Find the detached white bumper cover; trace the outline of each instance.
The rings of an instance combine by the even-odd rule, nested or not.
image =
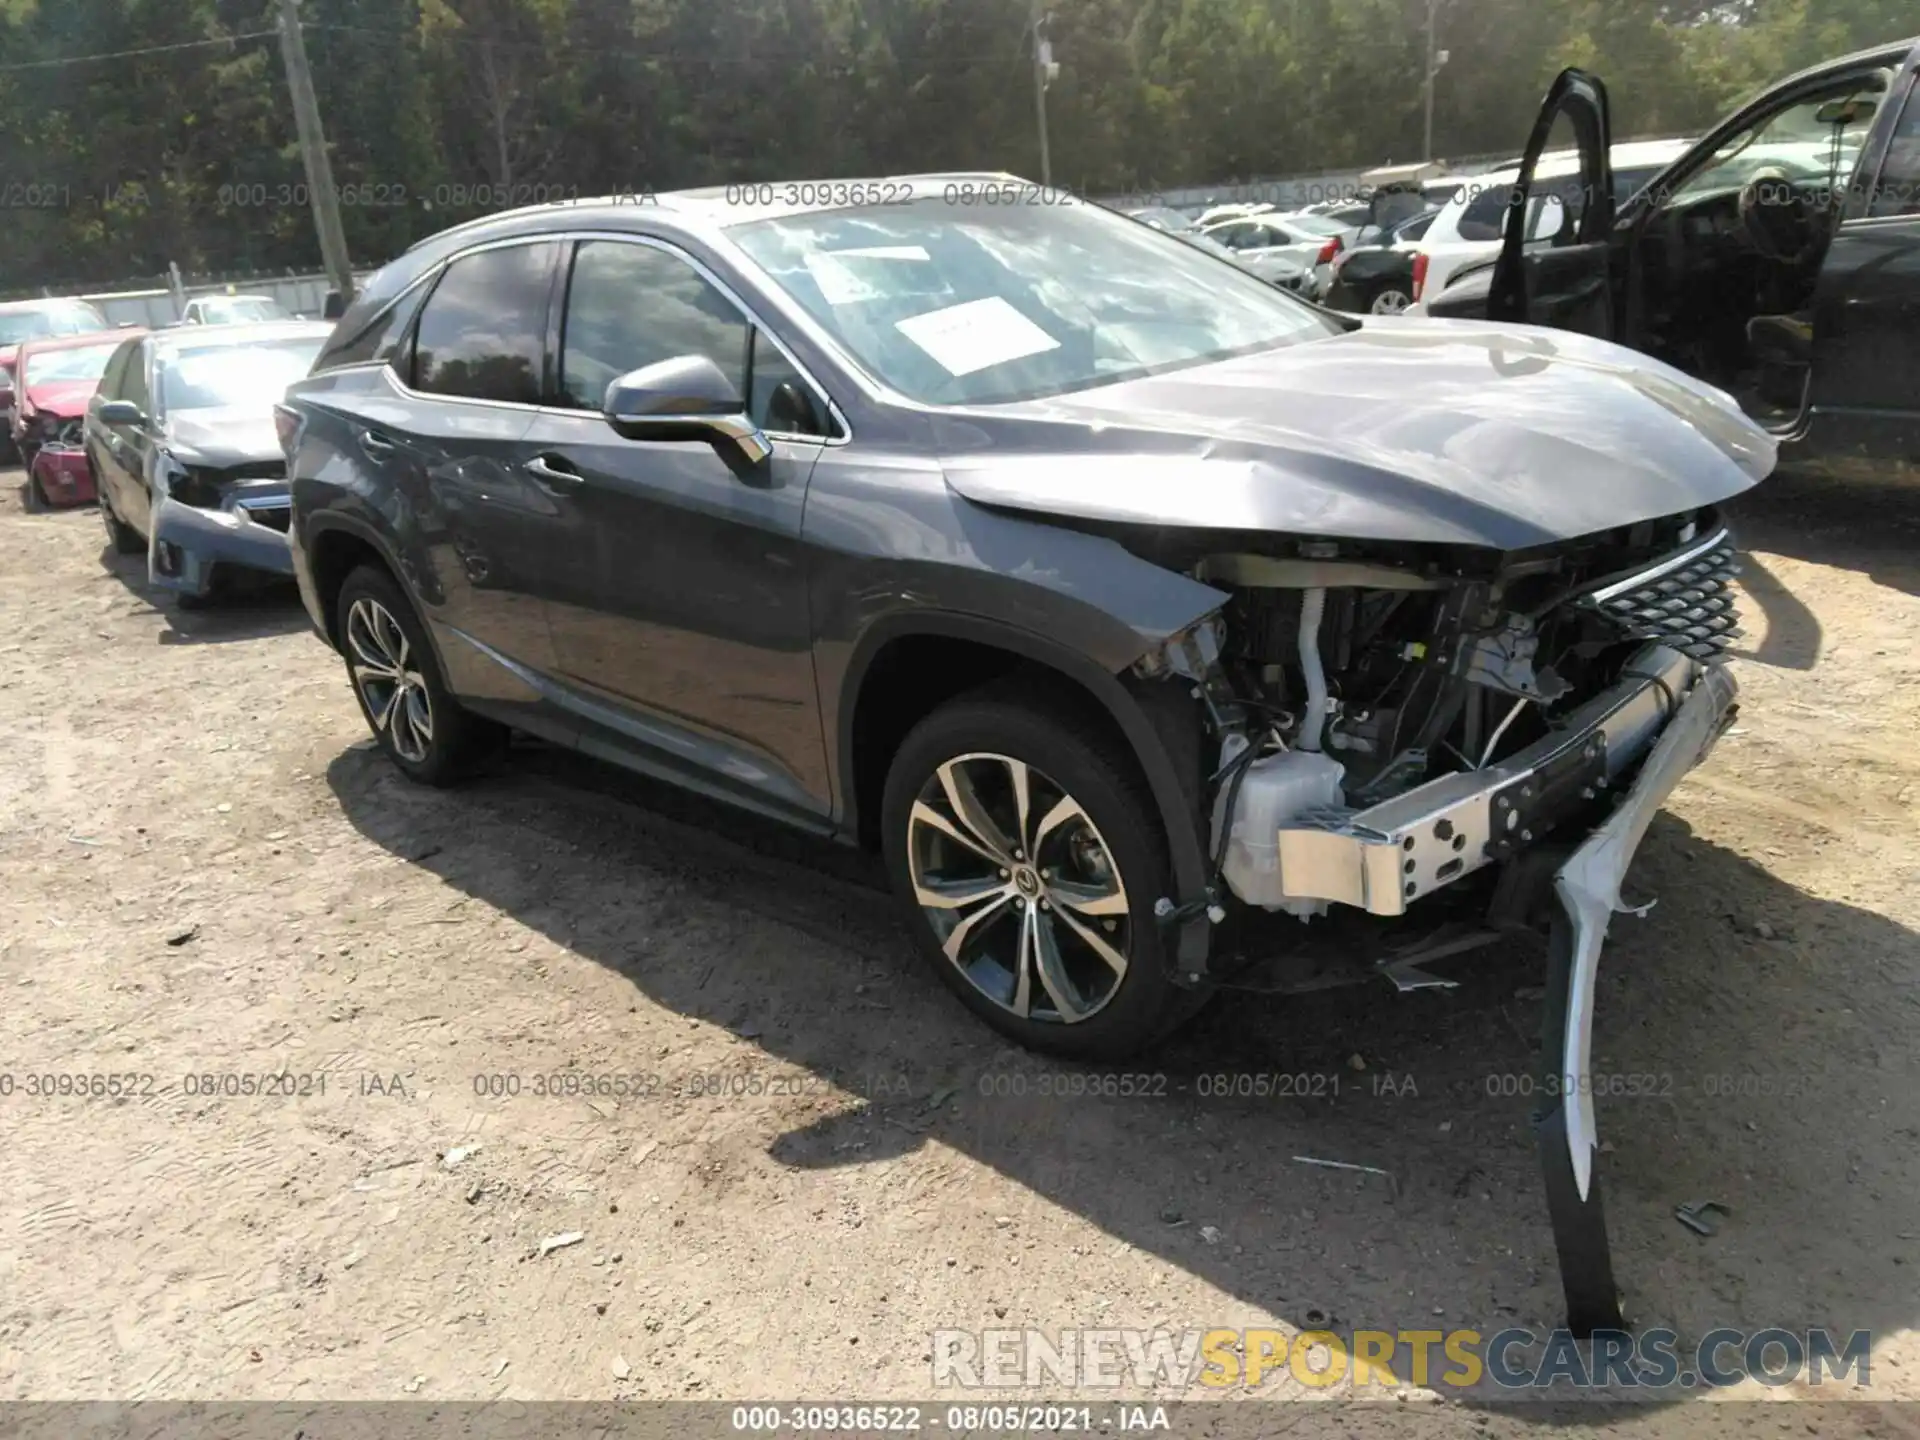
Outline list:
[[[1591,1189],[1593,1158],[1598,1143],[1589,1074],[1596,971],[1612,914],[1620,907],[1620,888],[1650,821],[1683,777],[1707,758],[1725,726],[1737,693],[1737,684],[1724,667],[1701,667],[1622,803],[1557,872],[1554,888],[1573,926],[1573,950],[1561,1070],[1569,1151],[1577,1189],[1583,1201]]]

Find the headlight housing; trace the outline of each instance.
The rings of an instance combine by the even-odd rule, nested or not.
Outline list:
[[[212,472],[200,467],[184,464],[170,453],[162,452],[155,461],[157,483],[164,495],[178,502],[198,508],[217,508],[220,502],[220,491]]]

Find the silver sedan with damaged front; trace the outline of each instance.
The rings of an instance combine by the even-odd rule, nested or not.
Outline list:
[[[119,554],[146,554],[149,582],[190,608],[253,578],[291,575],[292,563],[286,539],[290,508],[283,449],[273,408],[289,383],[305,375],[331,327],[306,321],[248,325],[200,325],[131,337],[114,353],[90,402],[82,439],[108,535]]]

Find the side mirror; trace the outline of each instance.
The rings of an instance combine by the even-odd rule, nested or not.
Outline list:
[[[140,427],[146,425],[146,417],[137,405],[130,401],[116,400],[102,404],[97,416],[101,422],[107,425]]]
[[[639,440],[697,440],[730,442],[750,464],[758,464],[772,455],[772,445],[748,414],[745,401],[718,365],[705,355],[685,355],[662,361],[621,376],[609,385],[603,404],[603,415],[610,427],[624,438]]]

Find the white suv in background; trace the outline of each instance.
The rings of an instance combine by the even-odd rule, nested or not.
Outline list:
[[[1469,178],[1442,208],[1422,240],[1414,264],[1414,304],[1408,313],[1426,313],[1426,301],[1442,292],[1462,268],[1498,257],[1518,166]],[[1566,197],[1551,193],[1554,182],[1576,181],[1581,167],[1577,150],[1546,152],[1537,169],[1538,186],[1528,205],[1526,239],[1547,239],[1558,233],[1566,217]],[[1691,140],[1620,143],[1610,149],[1616,203],[1622,203],[1689,150]]]

